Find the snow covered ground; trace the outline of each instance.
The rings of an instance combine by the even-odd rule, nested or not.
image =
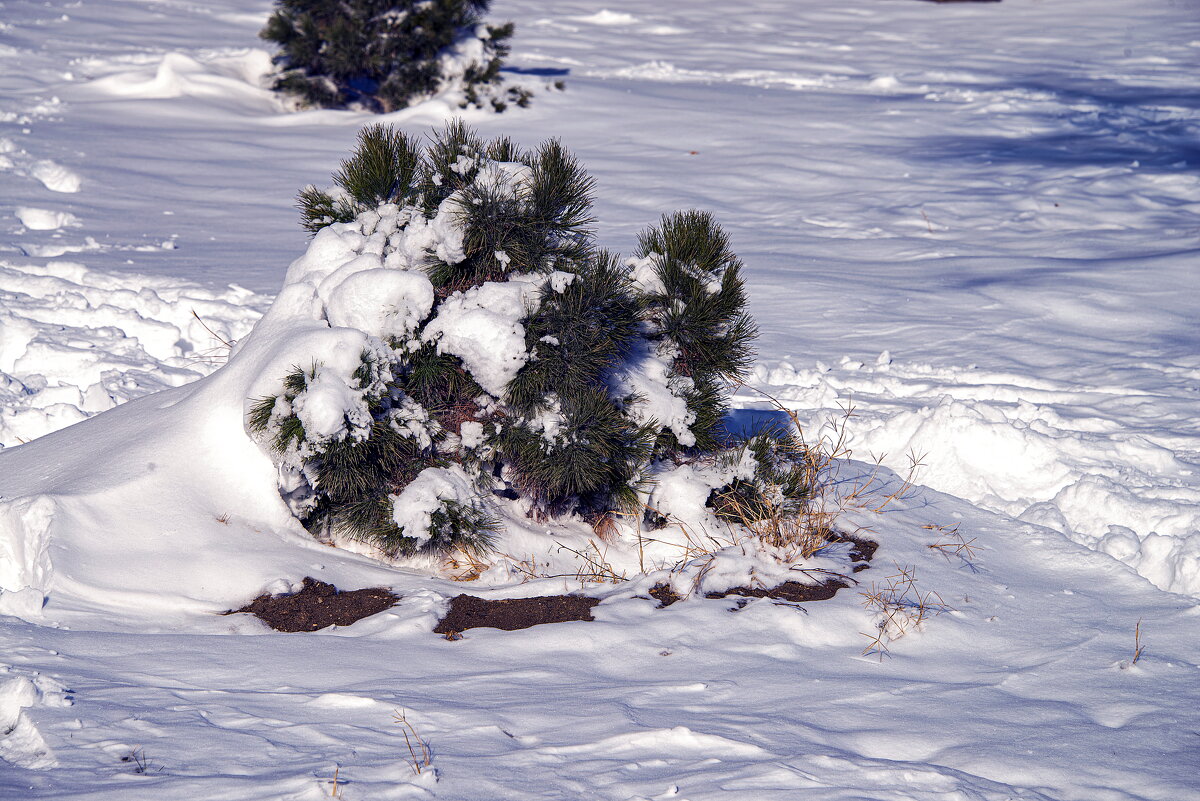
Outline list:
[[[1188,801],[1200,788],[1200,282],[1195,265],[1200,224],[1200,95],[1194,87],[1200,20],[1186,1],[1014,0],[977,5],[875,0],[667,4],[497,1],[491,16],[517,22],[510,68],[539,91],[530,110],[467,117],[485,135],[509,134],[527,146],[557,135],[596,176],[600,243],[629,253],[637,231],[676,207],[713,210],[746,263],[752,310],[762,329],[757,369],[740,403],[763,408],[766,390],[817,431],[853,402],[848,431],[857,458],[904,472],[910,453],[922,456],[919,486],[881,513],[850,509],[845,524],[868,527],[882,545],[861,590],[908,565],[948,609],[877,657],[860,655],[875,621],[854,590],[802,609],[768,602],[692,601],[656,611],[638,581],[602,588],[597,620],[508,633],[479,629],[452,643],[428,633],[441,608],[463,585],[319,546],[279,512],[237,415],[220,376],[196,385],[254,325],[306,243],[292,199],[303,184],[324,183],[368,118],[348,112],[287,113],[262,84],[270,59],[255,36],[271,4],[228,0],[7,0],[0,9],[0,588],[0,798],[317,799],[338,791],[347,799],[768,799]],[[254,622],[213,615],[308,575],[349,587],[388,584],[405,598],[392,612],[317,636],[270,634]],[[413,770],[393,709],[402,709],[434,751],[430,770]],[[416,134],[441,124],[453,111],[437,100],[387,119]],[[954,525],[981,548],[970,561],[931,550]],[[570,581],[547,579],[477,593],[561,593]],[[1131,666],[1138,619],[1146,654]]]

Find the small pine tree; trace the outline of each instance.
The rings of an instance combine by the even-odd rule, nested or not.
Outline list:
[[[526,107],[531,96],[527,89],[502,86],[500,71],[513,31],[512,23],[496,26],[481,23],[491,0],[276,0],[276,8],[259,35],[281,47],[274,61],[281,67],[274,88],[295,97],[304,105],[327,108],[359,108],[375,112],[389,112],[409,106],[415,101],[450,89],[460,92],[460,105],[503,111],[511,103]]]
[[[713,217],[695,210],[669,215],[640,235],[638,254],[627,261],[594,246],[591,210],[592,179],[557,140],[527,152],[503,138],[487,142],[456,120],[425,145],[386,125],[368,126],[326,191],[309,186],[298,196],[303,226],[319,238],[349,236],[360,243],[352,264],[366,272],[389,316],[362,316],[363,295],[356,295],[356,320],[378,321],[360,329],[366,344],[353,371],[318,362],[279,378],[279,391],[252,402],[247,426],[280,465],[281,492],[310,530],[368,541],[388,554],[488,549],[497,524],[489,498],[523,499],[531,513],[542,518],[575,514],[595,523],[613,512],[642,514],[647,483],[657,469],[722,454],[729,383],[741,379],[750,364],[754,326],[746,312],[740,263]],[[786,456],[791,443],[765,434],[724,455],[736,462],[750,458],[759,466],[724,491],[748,496],[762,490],[802,499],[799,474]],[[330,325],[339,325],[340,291],[356,280],[342,268],[321,282],[319,293]],[[336,425],[315,422],[318,392],[348,400]]]

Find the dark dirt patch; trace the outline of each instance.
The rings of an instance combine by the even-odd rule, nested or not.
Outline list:
[[[795,602],[827,600],[835,596],[839,590],[850,586],[853,581],[843,576],[831,576],[819,585],[802,584],[794,581],[785,582],[772,588],[761,588],[735,587],[723,592],[706,593],[706,598],[722,598],[732,595],[746,597],[766,598]],[[879,545],[873,541],[842,534],[831,534],[828,539],[833,542],[843,542],[851,545],[850,556],[854,564],[852,572],[856,573],[867,569]]]
[[[659,608],[664,608],[673,604],[683,599],[666,584],[657,584],[648,591],[649,595],[660,602]]]
[[[834,596],[838,590],[850,586],[840,579],[830,579],[820,585],[809,585],[791,581],[785,582],[770,589],[760,588],[735,587],[725,591],[707,593],[705,597],[711,599],[718,599],[733,595],[745,597],[768,598],[793,602],[828,600]]]
[[[273,629],[285,632],[315,631],[332,625],[347,626],[363,618],[385,610],[397,602],[400,598],[386,588],[370,588],[344,592],[329,584],[306,576],[299,592],[286,595],[262,595],[243,608],[231,611],[224,614],[247,613],[254,614]]]
[[[875,541],[839,534],[831,537],[831,541],[851,544],[850,556],[855,565],[852,572],[859,572],[868,568],[879,546]]]
[[[591,609],[599,603],[598,599],[574,595],[495,600],[488,600],[465,594],[461,594],[451,599],[449,612],[434,629],[435,633],[450,635],[472,628],[489,627],[509,631],[522,629],[541,624],[574,621],[592,621]]]

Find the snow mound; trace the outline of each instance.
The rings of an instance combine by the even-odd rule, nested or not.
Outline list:
[[[437,315],[424,330],[425,340],[437,342],[438,352],[458,356],[481,387],[493,396],[502,396],[505,387],[530,358],[525,346],[525,329],[519,321],[528,315],[535,304],[542,280],[511,280],[503,283],[487,282],[462,292],[457,292],[441,304]]]
[[[224,360],[229,345],[247,332],[266,305],[266,298],[236,287],[214,290],[186,281],[128,274],[99,273],[75,262],[51,261],[43,266],[0,259],[0,396],[0,449],[28,441],[129,400],[163,388],[185,384],[211,372]]]
[[[29,207],[18,207],[15,211],[15,215],[26,228],[37,231],[55,230],[67,227],[74,227],[79,225],[78,219],[72,214],[68,212]]]
[[[263,49],[243,49],[207,51],[193,55],[180,52],[169,52],[162,54],[145,54],[109,60],[90,59],[82,62],[83,68],[93,75],[106,73],[85,84],[85,92],[95,96],[132,99],[162,99],[186,97],[216,99],[226,103],[235,101],[264,110],[279,109],[279,102],[267,87],[267,76],[272,69],[271,55]]]
[[[846,428],[858,456],[877,455],[886,466],[903,473],[914,456],[922,461],[917,477],[922,484],[969,500],[979,506],[1058,530],[1076,542],[1122,560],[1163,589],[1200,597],[1200,430],[1188,410],[1194,403],[1194,369],[1143,371],[1142,385],[1098,384],[970,368],[947,368],[895,360],[889,354],[872,365],[846,358],[838,368],[797,369],[789,363],[755,368],[754,383],[798,411],[814,431],[838,422],[846,398],[853,398],[854,416]]]
[[[58,762],[39,729],[26,714],[26,710],[38,706],[70,706],[72,702],[64,687],[48,677],[15,673],[5,665],[0,665],[0,762],[28,770],[47,770],[57,766]]]
[[[51,160],[40,160],[33,163],[29,169],[30,175],[51,191],[61,193],[76,193],[80,191],[82,184],[82,179],[73,171]]]
[[[262,299],[237,287],[215,292],[186,282],[142,276],[97,274],[78,264],[59,262],[42,267],[6,263],[0,269],[0,285],[11,302],[0,316],[4,332],[0,388],[11,401],[2,410],[4,430],[16,440],[42,433],[28,444],[0,452],[0,612],[30,619],[58,619],[74,610],[117,609],[121,620],[161,619],[199,609],[216,610],[238,606],[283,572],[303,575],[319,571],[309,549],[322,549],[297,525],[278,495],[274,467],[248,438],[243,425],[244,400],[254,396],[254,381],[322,351],[316,343],[329,324],[309,318],[309,326],[264,327],[255,337],[244,333],[258,315]],[[194,359],[210,348],[214,339],[234,344],[224,370]],[[84,422],[68,431],[43,432],[78,420]],[[147,498],[173,499],[147,506]]]

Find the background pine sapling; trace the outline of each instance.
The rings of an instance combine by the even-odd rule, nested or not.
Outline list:
[[[328,108],[358,108],[376,112],[390,112],[437,93],[451,91],[459,93],[460,105],[503,110],[510,104],[527,105],[531,94],[521,87],[503,87],[500,71],[514,27],[511,23],[493,27],[482,22],[490,0],[277,0],[275,9],[259,36],[281,47],[275,60],[280,69],[274,88],[297,98],[304,105]]]
[[[388,555],[487,550],[497,530],[496,504],[514,500],[520,509],[542,519],[574,515],[596,524],[615,513],[641,515],[654,474],[694,460],[749,459],[760,466],[724,490],[749,498],[751,489],[802,498],[782,439],[760,437],[727,454],[721,424],[730,383],[740,379],[750,362],[754,326],[747,315],[739,262],[715,220],[700,211],[671,214],[641,235],[638,256],[624,260],[595,246],[592,230],[592,180],[568,151],[554,140],[527,152],[506,138],[485,141],[460,122],[452,122],[424,144],[389,126],[364,128],[356,151],[339,167],[330,190],[307,187],[299,197],[303,225],[322,242],[357,241],[352,260],[317,286],[322,318],[341,336],[356,334],[364,343],[359,361],[337,365],[314,354],[311,367],[279,377],[278,391],[252,402],[247,425],[280,465],[281,492],[304,523],[317,534],[369,542]],[[351,312],[341,298],[360,285]]]

